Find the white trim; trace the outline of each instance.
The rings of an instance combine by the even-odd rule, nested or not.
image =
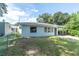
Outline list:
[[[31,22],[21,22],[16,24],[20,24],[22,26],[37,26],[50,27],[54,27],[58,28],[59,27],[64,27],[62,26],[61,26],[54,24],[43,23]]]

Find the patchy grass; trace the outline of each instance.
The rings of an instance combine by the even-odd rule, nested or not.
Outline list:
[[[0,55],[6,55],[8,54],[4,52],[8,50],[7,49],[8,45],[12,45],[15,41],[16,43],[16,39],[20,37],[22,37],[18,34],[14,34],[14,33],[9,35],[1,37],[0,38]],[[8,43],[7,41],[8,39]]]
[[[75,55],[79,55],[79,42],[78,41],[76,42],[71,42],[65,39],[61,39],[61,38],[54,36],[50,36],[52,37],[46,37],[32,38],[28,39],[24,38],[20,38],[19,40],[16,40],[15,46],[11,47],[9,47],[8,54],[9,55],[14,55],[12,56],[16,55],[14,56],[18,55],[16,56],[22,55],[22,56],[26,55],[29,56],[27,55],[32,56],[30,55],[39,56],[63,56],[61,55],[70,56],[74,55],[73,56]]]

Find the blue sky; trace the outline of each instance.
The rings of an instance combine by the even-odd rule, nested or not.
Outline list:
[[[52,14],[59,11],[64,12],[72,13],[78,11],[79,11],[79,3],[31,3],[33,4],[25,3],[27,4],[23,3],[24,4],[17,3],[19,4],[15,4],[16,6],[24,10],[24,11],[28,11],[26,10],[30,11],[32,9],[38,10],[38,12],[32,12],[33,17],[34,16],[38,16],[40,14],[47,12]]]
[[[7,20],[12,22],[13,21],[17,22],[20,17],[20,21],[29,21],[30,22],[31,21],[36,22],[36,18],[37,18],[39,14],[46,13],[54,14],[56,12],[60,11],[65,13],[66,12],[70,14],[74,12],[75,12],[79,11],[79,3],[10,3],[6,4],[8,5],[8,15],[4,15],[7,17],[5,18],[11,19],[13,20]]]

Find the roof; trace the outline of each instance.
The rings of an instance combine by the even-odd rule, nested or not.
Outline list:
[[[17,26],[12,25],[11,27],[13,28],[17,28]]]
[[[18,22],[20,23],[16,23],[22,26],[37,26],[50,27],[63,27],[55,24],[42,23],[34,22]]]
[[[0,22],[0,23],[5,24],[9,24],[12,25],[8,22]]]

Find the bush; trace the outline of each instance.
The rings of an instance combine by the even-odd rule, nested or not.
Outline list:
[[[4,37],[13,37],[18,38],[22,36],[18,33],[12,33]]]

